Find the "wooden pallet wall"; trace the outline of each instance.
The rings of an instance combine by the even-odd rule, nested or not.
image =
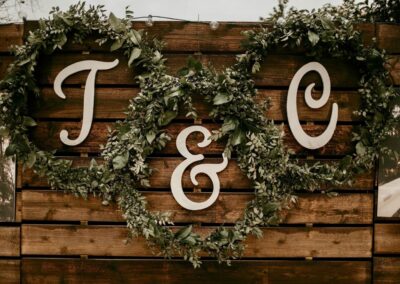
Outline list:
[[[91,197],[86,201],[64,193],[50,190],[45,180],[19,167],[17,190],[17,222],[0,224],[0,283],[88,283],[92,281],[99,283],[273,283],[397,283],[400,279],[400,221],[376,219],[376,200],[375,171],[357,177],[353,185],[335,189],[341,194],[332,198],[316,193],[301,192],[297,207],[283,214],[284,222],[278,227],[264,229],[264,239],[249,238],[243,259],[233,262],[233,266],[218,265],[213,259],[206,259],[201,269],[193,270],[189,264],[179,259],[165,260],[153,254],[141,238],[126,243],[126,229],[121,214],[115,205],[103,206],[98,199]],[[74,165],[84,165],[99,153],[99,145],[106,142],[107,125],[112,127],[116,120],[123,119],[128,100],[140,92],[133,78],[135,71],[127,67],[126,59],[118,53],[110,53],[106,47],[99,48],[91,39],[82,46],[68,44],[64,50],[41,60],[37,76],[43,97],[31,103],[32,114],[39,123],[31,136],[44,150],[57,149],[59,154],[74,160]],[[235,160],[230,160],[228,168],[220,174],[222,192],[217,202],[209,209],[189,213],[176,203],[169,190],[170,175],[182,160],[177,153],[173,139],[164,150],[151,158],[150,165],[160,170],[151,177],[151,189],[143,189],[151,210],[173,211],[176,227],[188,223],[195,223],[198,232],[205,234],[221,223],[228,226],[240,217],[247,201],[252,198],[251,185],[240,171]],[[306,132],[317,134],[323,131],[328,120],[332,101],[339,103],[339,122],[333,139],[324,147],[315,151],[307,151],[297,144],[285,125],[285,143],[301,159],[332,161],[354,151],[350,133],[360,120],[352,112],[358,109],[360,98],[357,92],[358,72],[346,62],[328,59],[322,61],[330,74],[332,85],[331,101],[322,110],[312,111],[304,105],[303,97],[299,96],[299,114]],[[211,63],[220,70],[233,64],[235,54],[240,53],[241,32],[257,25],[244,23],[224,23],[214,32],[207,25],[170,22],[157,22],[150,29],[142,23],[135,23],[134,28],[144,28],[151,34],[164,39],[167,44],[164,52],[172,75],[183,66],[190,54],[205,63]],[[79,133],[82,113],[83,89],[87,74],[83,72],[69,77],[65,82],[66,100],[60,100],[54,93],[52,86],[56,74],[69,64],[86,59],[111,61],[120,58],[120,63],[115,69],[99,72],[97,77],[95,115],[92,131],[84,143],[72,148],[61,144],[59,138],[60,129],[66,129],[75,136]],[[265,114],[279,123],[286,123],[286,96],[288,87],[295,72],[308,61],[301,50],[282,50],[275,51],[267,57],[255,81],[259,90],[258,101],[271,98],[272,108]],[[379,45],[391,54],[390,65],[393,82],[400,86],[400,25],[358,25],[367,44],[375,37]],[[7,66],[13,59],[9,52],[9,44],[21,44],[24,33],[38,25],[34,23],[0,26],[0,79],[6,72]],[[219,126],[208,117],[208,106],[196,97],[195,102],[204,126],[211,130]],[[192,121],[181,115],[166,129],[175,139],[180,130],[192,124]],[[211,182],[206,178],[202,178],[199,185],[203,192],[193,192],[188,195],[195,200],[205,199]],[[218,162],[223,145],[216,143],[205,149],[208,160]],[[189,149],[196,153],[198,137],[194,136],[189,141]],[[302,81],[303,85],[319,79],[311,74]],[[184,187],[192,188],[189,178],[184,176]]]

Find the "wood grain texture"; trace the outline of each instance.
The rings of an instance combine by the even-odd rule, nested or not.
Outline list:
[[[395,284],[399,283],[400,275],[400,258],[388,257],[374,257],[373,264],[373,284]]]
[[[107,260],[91,259],[87,260],[69,259],[23,259],[22,264],[22,283],[88,283],[92,282],[100,284],[111,283],[132,283],[149,284],[158,283],[171,284],[188,283],[195,284],[214,283],[241,284],[245,283],[268,284],[287,284],[291,283],[302,284],[329,284],[333,283],[350,284],[365,284],[370,283],[371,271],[370,262],[366,261],[286,261],[274,260],[252,261],[233,261],[232,266],[220,265],[214,261],[203,261],[202,267],[194,270],[189,263],[181,261],[135,260]]]
[[[375,224],[375,253],[380,254],[400,254],[400,224]]]
[[[387,53],[391,54],[396,53],[400,53],[400,46],[399,42],[400,38],[400,29],[399,25],[391,24],[378,24],[377,27],[376,31],[377,33],[378,47],[382,49],[385,49]]]
[[[149,161],[151,168],[160,170],[154,172],[150,178],[151,188],[161,188],[163,189],[170,188],[170,179],[173,171],[178,164],[182,162],[182,158],[166,158],[160,159],[154,158],[150,158]],[[252,188],[250,181],[242,173],[235,160],[231,159],[228,164],[227,168],[219,174],[222,189],[247,189]],[[49,187],[45,179],[45,178],[38,176],[29,169],[22,170],[22,166],[18,166],[18,171],[17,188],[40,187]],[[374,172],[368,172],[356,176],[352,184],[344,184],[338,187],[334,187],[334,189],[351,190],[369,190],[373,189],[374,183]],[[89,166],[90,158],[86,158],[68,157],[73,160],[75,167]],[[201,175],[198,178],[200,188],[210,188],[211,184],[210,180]],[[182,180],[184,188],[194,188],[189,177],[188,170],[184,175]],[[204,160],[204,163],[219,163],[221,159],[215,158],[209,158]],[[332,186],[326,185],[321,185],[321,188],[326,189],[332,189]],[[314,160],[317,162],[332,162],[332,160]],[[231,177],[235,177],[234,181]]]
[[[250,236],[246,242],[247,246],[243,257],[320,257],[325,258],[332,257],[349,258],[370,257],[372,246],[372,227],[343,227],[311,228],[280,227],[276,228],[263,228],[264,237],[260,239]],[[33,225],[23,224],[22,229],[22,255],[78,255],[101,256],[128,256],[145,257],[154,256],[144,240],[140,238],[136,238],[127,243],[127,229],[123,226],[87,226],[65,225]],[[204,236],[212,231],[211,227],[201,227],[196,230]]]
[[[121,212],[115,203],[105,207],[98,198],[91,197],[87,200],[62,192],[38,190],[23,190],[22,195],[23,208],[22,217],[24,221],[30,220],[37,221],[89,221],[120,222],[124,221]],[[373,213],[373,194],[343,194],[332,198],[319,194],[301,194],[297,203],[293,209],[282,212],[283,224],[300,224],[304,223],[333,224],[371,224]],[[253,194],[221,193],[217,201],[206,210],[198,211],[189,211],[179,206],[169,192],[152,192],[144,194],[148,202],[148,209],[154,211],[168,211],[172,213],[172,220],[176,222],[195,223],[199,222],[210,223],[232,223],[241,218],[247,203],[253,199]],[[210,193],[188,193],[188,197],[193,200],[205,200]]]
[[[84,89],[80,88],[64,88],[63,90],[67,97],[67,100],[60,99],[54,92],[52,88],[44,87],[41,91],[42,95],[40,99],[35,98],[31,103],[31,107],[30,111],[33,117],[37,118],[56,119],[81,119],[83,114],[83,97]],[[328,101],[321,109],[312,109],[305,105],[304,92],[299,91],[297,107],[300,121],[329,121],[331,114],[331,107],[333,103],[337,103],[339,107],[338,122],[346,122],[359,121],[359,118],[354,115],[354,111],[359,110],[360,100],[360,95],[354,91],[332,91]],[[96,92],[94,114],[94,119],[125,119],[125,115],[130,99],[135,97],[139,93],[139,89],[135,88],[125,88],[117,87],[115,88],[97,88]],[[255,97],[255,101],[261,104],[269,99],[271,103],[271,108],[264,114],[270,119],[276,121],[287,121],[286,108],[287,90],[274,90],[260,89],[257,96]],[[202,97],[194,96],[194,105],[200,119],[210,119],[209,114],[212,109],[208,104],[204,102]],[[182,107],[178,119],[187,119]],[[321,92],[315,92],[317,97]]]
[[[40,149],[50,151],[57,150],[58,153],[74,153],[78,152],[91,153],[100,153],[100,145],[106,145],[109,133],[108,129],[114,129],[114,123],[104,122],[93,122],[89,136],[80,144],[73,147],[63,144],[60,139],[60,133],[64,128],[68,131],[70,139],[75,139],[81,132],[82,122],[76,122],[45,121],[38,122],[38,126],[33,129],[32,134],[32,140]],[[303,147],[296,141],[287,125],[283,126],[284,136],[284,145],[296,154],[301,155],[309,154],[320,155],[340,156],[353,153],[354,151],[354,144],[352,140],[353,125],[337,125],[333,137],[324,147],[314,150],[308,150]],[[207,148],[200,148],[197,146],[203,139],[202,133],[194,133],[189,136],[187,140],[187,146],[190,152],[194,153],[213,154],[222,154],[225,148],[225,142],[212,142]],[[172,123],[165,128],[171,139],[160,153],[174,155],[179,154],[176,147],[176,138],[182,130],[192,125],[192,123]],[[303,125],[303,130],[311,136],[315,136],[319,135],[326,129],[326,125]],[[220,129],[221,124],[201,124],[211,131]]]
[[[22,219],[22,193],[20,192],[16,192],[16,207],[15,222],[16,222],[20,223]]]
[[[84,59],[91,60],[98,60],[110,62],[117,58],[120,62],[118,66],[110,70],[98,72],[96,79],[96,85],[136,85],[134,77],[136,74],[133,68],[128,67],[126,58],[120,54],[107,52],[108,53],[96,53],[85,55],[70,53],[52,55],[39,63],[42,67],[38,73],[38,82],[41,84],[53,84],[56,75],[64,68],[71,64]],[[253,77],[257,86],[282,87],[288,87],[295,73],[305,64],[313,60],[302,56],[292,55],[268,55],[262,64],[260,71]],[[359,72],[351,62],[343,61],[329,58],[320,60],[330,75],[332,87],[351,88],[358,88]],[[220,54],[216,55],[200,55],[195,57],[206,65],[211,64],[219,71],[231,66],[235,61],[235,55]],[[188,55],[184,54],[169,54],[164,57],[168,59],[166,64],[169,69],[169,74],[176,74],[176,72],[186,65]],[[85,85],[88,72],[80,72],[67,78],[63,83],[67,84]],[[309,72],[301,81],[301,86],[306,86],[311,83],[316,83],[316,87],[320,86],[320,77],[314,72]]]
[[[220,22],[218,29],[214,31],[210,29],[208,23],[191,23],[172,21],[155,21],[152,27],[146,26],[145,22],[139,21],[135,21],[132,25],[133,28],[138,30],[142,29],[146,31],[150,39],[153,38],[162,39],[166,44],[164,52],[175,52],[179,51],[184,52],[227,52],[238,53],[244,51],[241,42],[245,37],[241,32],[252,29],[258,29],[262,26],[266,27],[270,27],[270,25],[257,22],[253,23],[245,22]],[[93,42],[94,37],[85,41],[83,45],[74,44],[69,41],[65,46],[65,50],[72,51],[80,51],[84,50],[97,51],[109,51],[110,44],[106,44],[100,47]],[[375,24],[362,23],[356,24],[354,28],[361,32],[364,44],[372,44],[372,39],[375,35]],[[29,21],[25,23],[25,33],[38,27],[37,21]],[[300,53],[305,51],[300,49],[292,50],[283,49],[275,50],[271,52],[290,53]]]
[[[12,257],[19,256],[20,254],[20,227],[19,227],[0,226],[0,257],[4,256],[8,257]]]
[[[12,44],[13,45],[18,45],[22,44],[23,38],[22,39],[23,34],[24,26],[20,24],[4,24],[0,25],[0,53],[6,52],[10,52]]]
[[[0,280],[2,284],[11,284],[20,283],[20,260],[0,260]]]

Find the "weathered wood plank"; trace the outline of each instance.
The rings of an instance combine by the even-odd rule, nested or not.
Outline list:
[[[400,275],[400,258],[388,257],[374,257],[373,263],[373,276],[374,284],[395,284],[399,283]]]
[[[100,199],[92,197],[86,200],[65,193],[52,191],[24,190],[22,194],[23,207],[22,212],[22,220],[47,221],[93,221],[120,222],[124,220],[122,214],[117,205],[113,203],[108,206],[102,205]],[[282,212],[283,224],[319,223],[324,224],[371,224],[373,213],[373,194],[343,194],[331,198],[321,194],[300,194],[298,202],[291,210]],[[247,203],[254,198],[252,194],[221,193],[217,201],[206,210],[198,211],[188,211],[180,206],[169,192],[149,192],[143,193],[147,200],[149,211],[167,211],[172,212],[172,221],[190,223],[196,222],[215,223],[232,223],[241,218]],[[188,193],[188,197],[193,200],[203,200],[208,197],[209,193]]]
[[[77,152],[96,153],[100,152],[100,145],[106,145],[108,133],[108,128],[114,128],[114,124],[107,122],[94,122],[89,135],[83,143],[73,147],[68,146],[62,143],[60,139],[60,132],[65,128],[69,134],[69,138],[73,139],[77,137],[81,131],[81,122],[75,122],[45,121],[43,122],[38,122],[38,126],[33,129],[32,134],[32,139],[41,149],[50,151],[56,150],[60,153],[68,153]],[[352,136],[353,126],[349,125],[338,125],[332,138],[324,147],[310,151],[301,146],[294,138],[288,126],[284,125],[283,129],[285,133],[284,140],[285,146],[296,154],[301,155],[309,153],[316,155],[344,155],[354,153],[354,144],[352,141]],[[192,153],[215,154],[221,154],[225,148],[225,142],[213,142],[206,148],[200,148],[196,145],[204,139],[201,133],[195,133],[190,135],[187,141],[188,148]],[[191,125],[184,123],[172,123],[166,127],[166,133],[170,134],[171,140],[161,152],[164,154],[178,154],[176,147],[176,138],[182,130]],[[303,125],[303,130],[313,137],[319,135],[325,130],[326,126],[322,125]],[[201,124],[205,127],[211,130],[216,130],[221,126],[218,124]]]
[[[400,224],[375,224],[375,231],[374,229],[375,237],[375,244],[374,248],[375,253],[380,254],[400,254]]]
[[[377,33],[378,47],[382,49],[385,49],[387,53],[400,53],[400,47],[399,43],[400,37],[400,25],[392,24],[378,24],[377,27],[376,31]]]
[[[96,80],[97,85],[135,85],[134,77],[136,74],[133,68],[128,67],[126,58],[118,53],[113,54],[109,52],[107,53],[96,53],[82,56],[81,54],[55,54],[46,58],[46,62],[38,63],[43,67],[38,73],[38,80],[40,84],[53,84],[55,77],[61,70],[71,64],[85,59],[106,61],[110,62],[118,58],[121,62],[114,69],[98,72]],[[297,71],[305,64],[312,60],[305,57],[293,55],[269,55],[265,59],[260,71],[254,77],[257,86],[284,87],[289,86],[292,78]],[[353,64],[341,60],[331,59],[320,60],[330,74],[332,87],[350,88],[354,88],[358,87],[358,71]],[[196,57],[204,64],[212,64],[217,70],[221,70],[232,65],[236,61],[233,55],[220,54],[218,55],[201,55]],[[170,74],[176,74],[177,71],[186,65],[188,56],[180,54],[171,54],[166,56]],[[65,84],[77,84],[82,85],[86,83],[87,72],[80,72],[65,79]],[[314,72],[310,72],[301,81],[302,86],[306,86],[311,83],[315,83],[318,87],[320,84],[320,77]]]
[[[18,227],[0,227],[0,256],[6,256],[11,257],[20,255],[20,228]]]
[[[101,260],[91,259],[87,260],[69,259],[22,259],[22,273],[23,283],[85,283],[94,282],[99,284],[104,283],[138,283],[145,284],[162,283],[167,284],[190,283],[194,284],[213,283],[222,283],[237,284],[248,283],[271,284],[293,283],[300,284],[328,284],[332,283],[351,284],[365,284],[370,283],[371,271],[371,264],[367,261],[286,261],[274,260],[252,261],[233,261],[231,266],[221,265],[214,261],[204,261],[200,269],[194,269],[189,263],[181,261],[143,260]]]
[[[22,193],[20,192],[16,192],[16,209],[15,222],[21,222],[22,218]]]
[[[64,93],[68,96],[66,100],[60,99],[54,92],[52,88],[46,87],[42,89],[42,97],[38,100],[36,97],[32,103],[31,113],[36,118],[74,119],[78,119],[82,118],[83,106],[83,97],[84,89],[78,88],[65,88]],[[339,111],[338,122],[346,122],[357,121],[360,119],[354,115],[354,111],[358,110],[360,105],[360,96],[357,92],[351,91],[332,91],[329,101],[322,108],[317,110],[307,107],[304,100],[304,92],[299,92],[298,99],[298,112],[300,121],[329,121],[331,113],[331,105],[336,102],[339,107]],[[120,88],[97,88],[96,92],[94,114],[94,119],[122,119],[126,117],[124,113],[128,106],[130,99],[135,97],[139,93],[139,89],[135,88]],[[287,90],[268,90],[262,89],[258,91],[258,96],[254,99],[262,105],[268,98],[271,103],[271,108],[265,113],[266,117],[275,121],[282,121],[287,120],[286,107]],[[194,105],[200,119],[208,119],[212,108],[207,103],[203,102],[203,98],[195,96],[194,101]],[[187,119],[183,110],[178,119]]]
[[[151,187],[154,188],[161,188],[165,189],[170,187],[170,179],[173,171],[179,163],[183,162],[183,159],[177,158],[165,158],[161,159],[151,158],[149,160],[150,166],[154,169],[163,169],[154,172],[150,179]],[[219,174],[222,189],[247,189],[252,187],[248,179],[242,173],[235,160],[230,160],[226,169]],[[18,174],[21,178],[18,180],[17,187],[48,187],[48,185],[45,178],[38,176],[28,169],[22,172],[22,167],[18,166]],[[373,172],[368,172],[370,173],[361,174],[355,177],[352,185],[345,184],[335,189],[346,189],[355,190],[360,189],[365,190],[372,189],[374,184],[374,176]],[[70,157],[74,162],[74,166],[88,166],[90,159],[86,158],[74,158]],[[200,188],[210,188],[211,186],[210,180],[201,175],[198,178]],[[188,173],[190,169],[188,169],[184,175],[182,180],[184,188],[193,188]],[[219,163],[220,159],[214,158],[204,159],[204,163]],[[327,185],[321,185],[322,188],[327,188]],[[235,177],[234,181],[231,177]],[[330,162],[329,160],[324,162]]]
[[[0,260],[0,279],[2,284],[11,284],[20,283],[20,260]]]
[[[150,38],[162,39],[166,44],[163,52],[230,52],[234,53],[243,52],[241,41],[245,38],[241,32],[253,29],[258,29],[261,25],[265,27],[270,27],[267,23],[256,22],[252,23],[246,22],[221,22],[217,30],[214,31],[210,29],[208,23],[191,23],[172,21],[155,21],[152,27],[146,26],[145,22],[139,21],[134,21],[132,27],[135,29],[142,29],[146,31]],[[109,45],[107,44],[100,47],[94,42],[95,36],[85,41],[83,45],[67,43],[63,50],[74,51],[80,51],[84,50],[97,51],[109,51]],[[363,41],[367,44],[372,44],[372,39],[375,35],[375,25],[371,24],[358,24],[354,27],[361,32],[363,37]],[[25,24],[25,33],[38,27],[38,23],[34,21],[30,21]],[[275,52],[298,53],[304,50],[291,50],[283,49]]]
[[[13,45],[18,45],[22,44],[23,38],[23,25],[19,24],[6,24],[4,25],[0,25],[0,52],[10,52],[10,47]]]
[[[243,257],[370,257],[372,246],[372,227],[345,227],[309,228],[280,227],[263,229],[264,237],[260,239],[251,236],[246,242],[247,246]],[[142,238],[136,238],[126,244],[127,229],[122,226],[86,226],[64,225],[22,225],[22,255],[79,255],[102,256],[131,256],[144,257],[153,255],[151,251]],[[203,236],[213,230],[209,227],[202,227],[197,230]]]

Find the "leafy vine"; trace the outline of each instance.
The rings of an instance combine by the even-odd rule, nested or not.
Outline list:
[[[270,26],[246,32],[245,53],[238,55],[236,64],[219,73],[191,59],[178,76],[169,75],[161,52],[162,42],[148,39],[145,33],[131,28],[132,13],[128,11],[125,19],[120,19],[111,14],[107,16],[102,6],[86,8],[84,3],[73,5],[65,13],[54,7],[50,19],[40,21],[38,29],[30,33],[25,44],[15,48],[16,61],[10,67],[8,75],[0,84],[0,134],[11,139],[5,154],[11,156],[16,155],[19,161],[47,179],[50,186],[85,198],[90,194],[102,197],[104,206],[116,199],[124,215],[131,236],[142,236],[165,257],[180,255],[197,267],[201,264],[199,253],[204,252],[220,261],[229,263],[243,254],[244,242],[250,233],[262,237],[261,227],[280,224],[280,209],[291,207],[296,201],[296,192],[300,190],[312,191],[324,183],[337,185],[351,181],[352,175],[372,168],[379,154],[391,151],[383,146],[398,120],[393,114],[399,95],[393,87],[385,85],[389,77],[385,67],[385,53],[372,46],[363,46],[360,33],[354,27],[353,17],[356,12],[343,6],[339,7],[326,6],[313,12],[291,9],[287,11],[283,2],[267,20]],[[29,116],[28,97],[39,97],[40,93],[34,76],[39,55],[61,49],[69,41],[80,43],[91,34],[98,36],[97,44],[111,43],[111,51],[122,51],[127,58],[129,66],[135,66],[140,72],[136,79],[140,86],[141,92],[129,102],[126,120],[117,122],[101,154],[102,162],[91,161],[89,167],[74,167],[71,161],[57,158],[50,152],[42,151],[30,141],[27,131],[37,123]],[[361,75],[359,90],[362,98],[361,107],[357,113],[362,119],[364,125],[353,133],[357,151],[335,164],[320,163],[306,164],[293,159],[283,144],[283,131],[264,115],[264,107],[254,102],[257,92],[251,75],[258,72],[267,53],[279,47],[295,48],[302,47],[310,58],[332,57],[345,59],[359,68]],[[168,212],[149,212],[146,208],[146,201],[138,189],[150,186],[151,169],[147,161],[149,155],[164,148],[170,139],[164,129],[177,115],[182,104],[188,117],[197,117],[192,102],[193,93],[202,96],[213,108],[209,116],[223,122],[221,128],[213,133],[212,139],[226,142],[225,154],[230,157],[233,152],[237,153],[239,167],[254,184],[255,197],[247,206],[242,218],[230,227],[221,226],[203,239],[190,225],[176,231],[167,225],[173,225]]]

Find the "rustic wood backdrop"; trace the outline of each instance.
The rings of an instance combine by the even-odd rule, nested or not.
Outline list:
[[[17,222],[0,224],[0,283],[74,283],[78,282],[115,283],[300,283],[400,283],[400,219],[376,219],[376,171],[358,176],[353,185],[336,189],[341,195],[331,198],[317,193],[300,193],[299,203],[292,211],[282,213],[285,221],[279,227],[263,229],[264,239],[249,238],[243,259],[234,262],[231,268],[206,258],[202,267],[194,271],[190,264],[179,259],[165,260],[153,254],[142,239],[134,239],[126,245],[126,228],[120,212],[115,205],[104,206],[95,197],[85,201],[64,193],[50,190],[45,180],[19,167],[17,186]],[[99,47],[90,39],[84,46],[68,44],[64,50],[43,58],[40,62],[37,78],[42,90],[42,98],[31,102],[32,115],[38,120],[38,125],[32,133],[33,140],[44,149],[58,149],[58,154],[73,159],[76,165],[83,165],[99,154],[99,145],[105,143],[107,128],[119,119],[123,119],[128,100],[140,92],[133,78],[134,71],[128,68],[122,55],[108,52],[108,47]],[[172,171],[181,160],[172,141],[163,152],[153,156],[150,162],[153,167],[159,169],[151,178],[152,188],[144,190],[151,210],[172,210],[176,224],[196,223],[196,229],[205,234],[221,222],[227,226],[240,217],[247,201],[252,198],[250,183],[241,173],[234,159],[220,176],[222,192],[218,200],[211,208],[198,212],[187,212],[175,202],[169,190],[169,181]],[[297,144],[286,126],[286,145],[301,158],[312,162],[318,160],[329,162],[354,151],[350,133],[360,120],[352,112],[358,109],[360,97],[357,92],[358,72],[348,62],[327,59],[322,61],[330,74],[333,88],[329,104],[317,112],[306,107],[302,95],[298,103],[300,118],[307,132],[317,134],[324,130],[330,115],[330,106],[333,101],[339,103],[339,123],[333,139],[323,148],[313,151],[307,151]],[[223,23],[216,32],[203,24],[168,22],[157,22],[150,28],[139,22],[133,26],[148,30],[149,34],[164,39],[167,44],[165,51],[171,75],[184,66],[190,54],[205,63],[210,62],[220,70],[234,62],[234,55],[241,52],[241,31],[257,27],[255,24]],[[64,128],[75,134],[79,133],[82,113],[83,91],[87,73],[83,72],[66,79],[66,100],[59,99],[53,92],[52,85],[55,77],[60,70],[70,64],[83,59],[113,60],[116,56],[122,61],[115,69],[98,72],[95,117],[90,136],[81,145],[71,148],[61,144],[58,133]],[[271,98],[272,108],[265,114],[279,123],[286,123],[285,101],[288,87],[295,72],[308,60],[301,50],[281,49],[268,56],[255,80],[259,90],[258,101]],[[378,45],[392,55],[388,65],[395,85],[400,85],[400,26],[384,24],[364,24],[357,27],[362,32],[365,43],[370,44],[375,37]],[[35,28],[37,22],[29,22],[24,25],[0,25],[0,79],[5,74],[9,63],[14,60],[10,52],[10,44],[21,44],[27,32]],[[179,131],[194,122],[181,115],[166,129],[174,138]],[[218,127],[207,115],[209,108],[199,100],[195,100],[203,124],[210,129]],[[200,200],[209,194],[210,181],[205,177],[201,182],[202,192],[197,190],[190,194],[191,198]],[[206,149],[207,159],[219,162],[222,146],[216,143]],[[195,152],[196,136],[189,141],[189,148]],[[319,79],[314,76],[308,76],[302,84]],[[184,176],[184,186],[191,189],[189,178]]]

